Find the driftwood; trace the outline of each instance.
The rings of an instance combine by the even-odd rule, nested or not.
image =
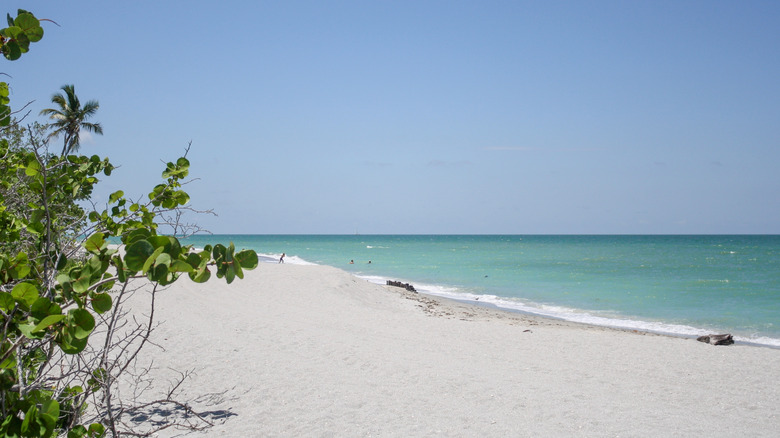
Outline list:
[[[387,280],[387,285],[391,286],[400,287],[405,289],[408,291],[413,292],[417,292],[413,285],[407,283],[403,283],[399,281]]]
[[[698,341],[714,345],[730,345],[735,343],[731,334],[712,334],[698,337],[697,340]]]

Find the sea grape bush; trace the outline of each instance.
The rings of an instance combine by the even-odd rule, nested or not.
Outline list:
[[[228,283],[244,276],[244,271],[258,267],[257,253],[250,250],[237,251],[233,244],[208,246],[200,250],[182,244],[176,236],[157,234],[160,215],[186,207],[190,199],[181,184],[190,171],[186,156],[167,164],[162,174],[163,182],[154,187],[146,200],[130,201],[121,190],[111,194],[105,208],[87,212],[81,205],[89,200],[100,175],[109,176],[115,167],[106,159],[76,155],[62,157],[48,153],[46,126],[34,124],[23,127],[11,120],[7,84],[0,82],[0,109],[3,113],[0,131],[0,435],[12,437],[48,437],[66,434],[69,438],[119,435],[122,431],[112,393],[118,374],[126,370],[127,360],[118,365],[121,354],[109,354],[122,313],[117,311],[118,301],[133,279],[142,278],[157,286],[169,285],[185,275],[195,282],[206,282],[213,272]],[[9,27],[0,30],[1,53],[9,60],[16,60],[44,35],[39,22],[30,12],[20,10],[15,20],[8,17]],[[99,400],[101,411],[93,424],[81,424],[88,400]],[[82,357],[99,325],[106,325],[96,354]],[[121,241],[124,252],[111,243]]]
[[[44,31],[40,24],[40,20],[31,13],[19,8],[17,18],[12,18],[10,14],[7,14],[8,27],[0,30],[0,50],[5,58],[12,61],[20,58],[22,54],[28,52],[30,44],[41,40],[43,36]],[[0,82],[0,126],[6,126],[10,123],[11,113],[8,96],[8,84],[4,82]]]
[[[44,34],[44,31],[40,24],[40,20],[35,17],[32,13],[20,9],[16,18],[12,18],[10,14],[7,14],[8,27],[0,30],[0,50],[8,60],[16,60],[20,58],[22,54],[28,52],[30,44],[41,40]]]

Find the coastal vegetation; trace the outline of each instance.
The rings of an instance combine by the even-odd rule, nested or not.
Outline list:
[[[208,422],[173,396],[181,381],[174,383],[164,399],[122,398],[117,390],[120,376],[145,372],[134,367],[154,328],[154,298],[159,289],[184,277],[196,282],[207,282],[213,275],[230,283],[258,265],[257,253],[250,250],[239,251],[232,245],[208,245],[200,250],[181,244],[179,238],[198,231],[198,227],[181,223],[182,212],[191,210],[189,196],[182,188],[190,171],[187,154],[166,164],[161,183],[152,188],[146,199],[130,200],[121,190],[111,194],[103,209],[92,202],[93,191],[101,178],[110,176],[115,167],[106,157],[78,155],[80,129],[102,134],[101,124],[86,121],[95,115],[99,107],[97,100],[81,105],[72,84],[62,87],[63,93],[51,98],[58,107],[41,111],[53,120],[50,124],[26,122],[21,110],[11,110],[7,82],[0,82],[0,435],[12,437],[76,437],[133,434],[134,423],[127,420],[164,405],[187,413],[186,428],[208,427]],[[13,62],[28,53],[30,46],[43,38],[42,20],[21,9],[15,17],[7,16],[8,26],[0,30],[0,50],[6,59]],[[143,321],[129,317],[123,305],[139,289],[138,283],[151,284],[148,298],[151,310]],[[49,152],[50,140],[60,136],[64,140],[60,155]],[[158,429],[176,426],[176,417],[170,423],[157,425]],[[123,244],[122,252],[114,243]]]

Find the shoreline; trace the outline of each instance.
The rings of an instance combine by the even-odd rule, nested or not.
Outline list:
[[[156,312],[162,324],[153,333],[159,347],[144,352],[154,366],[150,375],[165,383],[177,371],[194,370],[179,393],[198,412],[220,412],[213,428],[186,436],[541,436],[773,436],[780,426],[776,408],[780,390],[775,374],[780,365],[779,351],[743,345],[715,346],[683,338],[562,321],[479,306],[373,283],[327,265],[263,264],[229,286],[217,279],[197,285],[185,277],[158,295]],[[181,436],[181,432],[166,429],[157,436]],[[149,312],[140,305],[133,312]]]
[[[700,335],[686,334],[618,326],[602,325],[592,323],[575,321],[568,320],[562,317],[543,315],[538,314],[528,311],[517,309],[501,307],[493,303],[486,303],[473,300],[452,298],[427,293],[419,291],[417,293],[432,299],[460,303],[467,306],[474,306],[487,309],[498,312],[514,313],[541,320],[559,321],[577,326],[596,328],[651,335],[692,340],[696,340],[698,336],[717,334],[702,331]],[[758,343],[735,338],[735,345],[741,345],[759,348],[766,348],[780,350],[780,346]],[[393,288],[393,286],[385,286],[388,288]]]
[[[671,337],[696,340],[698,336],[728,333],[728,331],[709,331],[702,329],[697,333],[684,333],[665,330],[640,327],[633,327],[607,323],[601,324],[590,322],[571,320],[561,316],[537,313],[533,311],[510,307],[504,307],[496,303],[479,301],[479,299],[461,298],[433,293],[421,286],[417,292],[432,298],[462,303],[466,305],[470,305],[492,309],[502,312],[516,313],[546,320],[562,321],[567,323],[632,332],[638,332]],[[738,335],[734,335],[735,343],[742,345],[780,350],[780,344],[763,343],[752,341]],[[371,280],[378,278],[384,281],[391,280],[380,276],[367,277],[345,271],[349,274],[372,283],[385,286],[384,282],[376,282]],[[699,330],[698,328],[691,326],[684,326],[691,330]],[[641,320],[629,320],[637,322],[648,323]],[[665,325],[673,325],[675,324],[656,322]],[[774,337],[766,340],[777,341]],[[272,257],[267,257],[269,264]],[[612,319],[599,317],[608,321]],[[307,261],[301,264],[312,264]],[[407,283],[404,279],[401,283]],[[336,269],[341,268],[331,266]]]

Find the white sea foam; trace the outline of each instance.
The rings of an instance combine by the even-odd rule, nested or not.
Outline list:
[[[264,254],[258,253],[258,257],[260,262],[269,263],[279,263],[279,260],[282,254]],[[314,263],[309,262],[297,256],[285,255],[284,259],[284,263],[294,264],[299,265],[314,265]]]
[[[438,285],[419,284],[403,280],[398,281],[412,283],[418,291],[427,294],[477,305],[490,305],[501,309],[591,325],[686,337],[696,337],[713,332],[709,330],[686,325],[624,318],[616,316],[610,316],[596,315],[588,312],[566,307],[525,302],[521,300],[504,298],[493,295],[487,295],[465,292],[457,288]],[[780,348],[780,339],[758,336],[734,336],[734,340],[759,345]],[[388,279],[378,276],[369,276],[359,275],[358,277],[377,284],[385,284]]]

